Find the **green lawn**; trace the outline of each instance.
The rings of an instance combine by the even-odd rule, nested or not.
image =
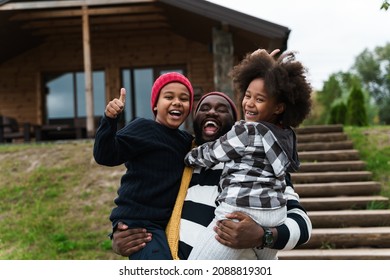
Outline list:
[[[110,222],[108,216],[113,205],[112,201],[116,194],[117,187],[123,168],[111,168],[98,166],[94,161],[92,155],[92,141],[49,144],[26,144],[0,145],[0,166],[1,170],[0,181],[0,259],[34,259],[38,260],[59,259],[115,259],[119,257],[111,252],[111,243],[107,235],[110,230]]]
[[[374,126],[372,127],[345,127],[344,130],[348,135],[354,144],[354,148],[359,151],[361,159],[366,162],[367,166],[366,169],[373,173],[373,180],[381,183],[383,185],[381,195],[382,195],[390,198],[390,126]]]

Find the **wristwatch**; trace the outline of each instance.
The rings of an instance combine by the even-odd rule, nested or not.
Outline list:
[[[261,248],[261,249],[266,248],[271,248],[273,244],[274,240],[273,233],[270,228],[264,227],[263,226],[264,233],[263,238],[262,242],[263,241]]]

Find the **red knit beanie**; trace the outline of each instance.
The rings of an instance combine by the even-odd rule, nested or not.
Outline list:
[[[197,104],[195,111],[195,114],[199,109],[200,105],[202,102],[206,97],[215,95],[220,96],[226,99],[230,105],[233,113],[234,120],[237,121],[238,115],[236,106],[229,96],[224,93],[220,92],[209,92],[201,97]]]
[[[156,111],[154,109],[157,103],[160,92],[163,87],[168,84],[174,82],[178,82],[186,86],[189,91],[190,97],[190,113],[192,108],[194,95],[192,86],[190,82],[185,76],[180,73],[176,72],[170,72],[168,73],[162,74],[161,76],[157,78],[152,87],[151,96],[151,108],[154,114],[155,115],[156,115]]]

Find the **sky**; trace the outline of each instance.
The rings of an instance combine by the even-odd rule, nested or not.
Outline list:
[[[309,79],[314,89],[321,90],[324,82],[332,74],[340,71],[347,72],[353,65],[356,57],[366,49],[373,51],[375,47],[382,47],[390,42],[390,10],[380,10],[383,0],[273,0],[207,0],[216,4],[286,27],[291,30],[288,41],[288,50],[297,51],[297,57],[308,69]]]

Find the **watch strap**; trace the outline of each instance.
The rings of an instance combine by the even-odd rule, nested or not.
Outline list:
[[[267,248],[271,248],[273,244],[274,240],[273,237],[273,233],[270,228],[266,227],[262,227],[264,231],[263,240],[261,247],[261,249]]]

